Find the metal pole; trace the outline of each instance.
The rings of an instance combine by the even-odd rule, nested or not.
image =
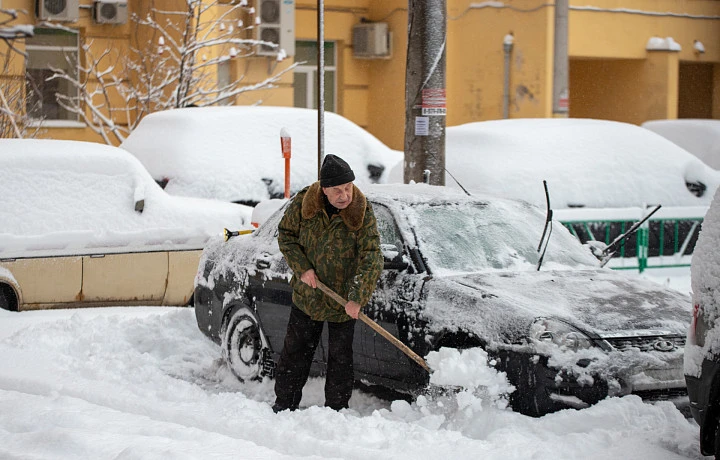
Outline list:
[[[510,92],[510,68],[511,54],[513,47],[514,38],[511,32],[505,36],[503,41],[504,59],[504,72],[503,95],[503,119],[509,118]]]
[[[568,59],[568,20],[569,0],[555,0],[554,62],[553,83],[553,117],[567,117],[569,112],[569,97],[568,68],[569,64]]]
[[[317,23],[317,57],[318,67],[317,89],[318,97],[317,99],[318,121],[318,181],[320,177],[320,170],[324,156],[324,66],[324,0],[318,0]]]

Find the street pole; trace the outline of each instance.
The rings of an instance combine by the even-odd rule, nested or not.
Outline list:
[[[317,92],[318,96],[317,100],[318,122],[318,161],[317,178],[320,179],[320,171],[324,155],[324,0],[318,0],[317,15],[317,68]]]
[[[569,80],[568,76],[569,72],[568,43],[568,20],[569,0],[555,0],[554,58],[553,79],[553,117],[563,118],[568,117],[569,111]]]
[[[432,185],[445,185],[445,137],[446,115],[446,83],[445,79],[447,11],[446,0],[408,0],[408,40],[406,73],[405,154],[404,182],[421,182],[426,178]]]

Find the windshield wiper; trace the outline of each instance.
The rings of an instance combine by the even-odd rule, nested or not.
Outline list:
[[[598,257],[601,260],[600,267],[604,267],[617,251],[615,249],[619,244],[638,230],[642,224],[648,220],[652,215],[660,209],[662,205],[658,204],[653,210],[639,221],[632,225],[628,231],[620,235],[607,246]]]
[[[541,267],[549,242],[552,231],[552,222],[553,212],[550,205],[550,201],[548,189],[546,180],[543,180],[543,184],[546,196],[547,212],[545,225],[537,251],[540,255],[537,266],[537,271],[539,271]],[[543,246],[543,242],[545,242],[544,248]]]

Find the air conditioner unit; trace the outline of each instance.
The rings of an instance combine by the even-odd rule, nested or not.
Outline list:
[[[68,21],[70,22],[79,20],[79,0],[36,0],[36,17],[41,20],[62,21]]]
[[[257,9],[260,22],[256,27],[257,33],[255,39],[277,44],[277,47],[266,45],[258,45],[256,52],[257,55],[266,56],[277,56],[280,50],[284,50],[286,56],[294,56],[295,52],[295,35],[294,31],[295,21],[295,0],[257,0]]]
[[[94,4],[94,18],[96,23],[103,24],[123,24],[127,23],[128,17],[128,9],[127,0],[97,0]]]
[[[391,54],[391,34],[388,29],[388,23],[376,22],[378,23],[364,23],[358,24],[353,27],[353,57],[358,58],[389,58]]]

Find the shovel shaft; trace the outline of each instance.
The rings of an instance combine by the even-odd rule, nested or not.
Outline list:
[[[363,313],[360,311],[358,318],[359,319],[389,341],[419,365],[429,372],[431,371],[425,360],[414,352],[402,342]],[[317,285],[323,292],[334,300],[343,307],[347,304],[347,301],[323,283],[318,280]]]

